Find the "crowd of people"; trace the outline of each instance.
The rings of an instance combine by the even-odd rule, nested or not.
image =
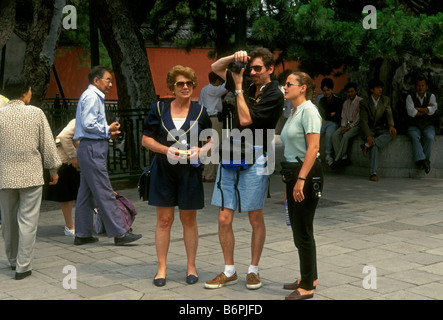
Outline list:
[[[369,82],[370,96],[366,99],[359,98],[357,84],[350,82],[344,88],[347,98],[344,102],[333,93],[334,83],[327,77],[321,82],[322,98],[313,103],[313,80],[307,73],[293,72],[288,75],[282,88],[273,77],[275,69],[274,55],[268,49],[259,47],[249,52],[241,50],[217,60],[211,65],[210,84],[202,88],[198,103],[191,99],[198,82],[195,70],[178,64],[167,73],[166,81],[173,99],[152,104],[143,127],[142,145],[153,153],[148,204],[156,208],[155,243],[158,263],[153,285],[161,287],[167,283],[167,260],[175,207],[178,207],[187,259],[185,282],[191,285],[198,282],[197,259],[198,240],[197,211],[205,207],[203,182],[214,182],[211,205],[218,208],[218,234],[224,260],[223,270],[204,283],[206,289],[215,289],[236,283],[239,278],[234,260],[235,236],[233,229],[234,218],[237,214],[247,214],[252,228],[250,264],[246,274],[246,287],[254,291],[262,286],[259,271],[259,264],[266,237],[264,204],[271,172],[268,167],[269,156],[268,135],[272,134],[284,110],[287,118],[281,131],[281,139],[285,147],[281,173],[285,186],[285,195],[294,244],[298,251],[300,278],[282,285],[291,291],[286,300],[301,300],[313,297],[317,282],[316,246],[313,229],[314,216],[324,183],[323,169],[319,159],[320,143],[324,141],[326,164],[333,167],[350,165],[349,150],[350,141],[359,134],[363,140],[362,153],[370,158],[370,180],[377,181],[378,151],[389,143],[396,134],[389,98],[383,95],[383,83],[377,79]],[[89,86],[80,97],[75,118],[54,137],[44,113],[29,103],[33,92],[25,76],[13,76],[5,82],[5,94],[9,102],[0,97],[0,178],[0,204],[6,255],[18,281],[32,274],[32,260],[43,189],[46,199],[60,202],[65,221],[65,235],[74,237],[73,245],[95,244],[99,239],[93,236],[93,213],[95,208],[100,209],[107,236],[114,239],[114,245],[124,245],[138,240],[143,236],[125,228],[108,175],[106,162],[109,142],[120,134],[120,122],[107,123],[104,105],[105,96],[113,84],[111,71],[102,66],[94,66],[88,75]],[[429,172],[437,104],[434,95],[427,93],[426,79],[419,78],[416,82],[416,94],[408,96],[406,107],[411,120],[408,133],[412,140],[415,160],[419,168]],[[234,143],[233,137],[222,137],[222,129],[237,129],[243,133],[252,133],[252,162],[219,161],[209,163],[206,156],[223,149],[224,144]],[[224,103],[229,104],[233,119],[228,121],[224,118]],[[44,169],[48,170],[48,186],[44,186]],[[193,140],[192,135],[200,136],[207,133],[205,139]],[[239,140],[241,147],[247,148],[246,142]],[[75,200],[75,224],[72,212]]]
[[[319,101],[318,106],[322,119],[322,139],[324,146],[326,163],[333,169],[350,165],[349,150],[350,143],[354,137],[360,136],[363,142],[360,146],[363,155],[369,158],[369,180],[378,181],[377,173],[379,157],[379,150],[387,146],[397,134],[393,111],[390,98],[383,94],[384,83],[380,80],[374,78],[368,82],[369,96],[364,99],[358,96],[357,84],[353,82],[347,83],[344,88],[347,98],[344,102],[332,93],[333,81],[327,77],[321,81],[321,88],[324,95]],[[438,107],[435,95],[429,92],[426,78],[420,75],[415,78],[415,93],[407,95],[405,107],[407,115],[405,122],[407,133],[411,140],[414,160],[418,168],[428,174],[431,168],[430,160],[433,143],[439,123]]]

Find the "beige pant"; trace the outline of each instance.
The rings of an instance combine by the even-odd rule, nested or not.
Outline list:
[[[217,175],[218,163],[214,164],[213,163],[209,163],[204,165],[203,175],[206,179],[210,179],[214,180],[215,179]],[[219,141],[221,141],[223,122],[218,121],[218,117],[213,117],[211,116],[210,118],[212,122],[212,129],[216,131],[218,135],[219,139]]]
[[[11,265],[16,267],[16,272],[21,273],[31,270],[39,216],[42,196],[42,186],[19,189],[4,189],[0,190],[0,200],[3,238],[5,243],[5,249],[8,260]]]

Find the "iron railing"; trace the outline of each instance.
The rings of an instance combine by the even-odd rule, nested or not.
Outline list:
[[[139,176],[144,168],[149,162],[150,152],[141,145],[141,140],[143,132],[143,126],[148,113],[149,109],[138,109],[118,110],[117,101],[111,100],[105,100],[105,106],[108,124],[114,122],[116,117],[120,117],[121,130],[122,134],[117,138],[110,141],[107,162],[108,172],[111,180],[121,179],[125,179]],[[62,102],[59,98],[45,100],[41,108],[45,113],[51,128],[54,132],[66,126],[69,121],[75,117],[78,99],[66,99]]]

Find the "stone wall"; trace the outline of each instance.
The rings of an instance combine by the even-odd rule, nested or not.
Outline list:
[[[430,161],[431,161],[431,169],[430,173],[426,175],[423,170],[418,170],[413,159],[411,142],[408,136],[404,135],[397,135],[386,147],[380,150],[379,155],[379,167],[377,174],[380,178],[387,177],[432,178],[443,178],[443,135],[437,135],[435,139]],[[350,148],[350,158],[353,165],[343,168],[336,169],[336,171],[345,174],[363,176],[369,176],[369,157],[364,157],[360,146],[364,141],[359,137],[355,137]],[[276,158],[276,167],[275,172],[278,174],[280,170],[280,162],[284,160],[283,152],[284,148],[279,136],[276,136],[275,142]],[[330,171],[329,167],[325,166],[325,170]]]

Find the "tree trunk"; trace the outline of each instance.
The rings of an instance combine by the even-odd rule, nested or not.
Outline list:
[[[125,1],[119,0],[98,0],[91,3],[94,7],[92,11],[100,13],[96,16],[103,42],[107,49],[111,59],[116,82],[119,102],[118,109],[128,109],[149,108],[150,105],[157,100],[154,87],[146,50],[139,26],[135,21],[132,14]],[[133,10],[138,10],[135,5]]]
[[[2,0],[0,3],[0,51],[7,42],[12,35],[15,27],[16,5],[16,0]]]
[[[61,24],[63,13],[63,8],[65,5],[65,0],[37,0],[34,9],[34,17],[25,52],[25,57],[23,69],[23,73],[30,80],[33,94],[31,104],[37,106],[41,106],[49,85],[50,77],[54,60],[54,55],[61,28]]]

